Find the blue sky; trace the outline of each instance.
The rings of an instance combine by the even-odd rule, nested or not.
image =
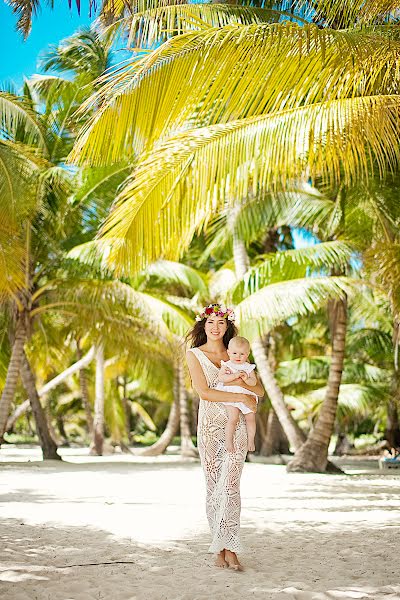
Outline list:
[[[0,85],[12,81],[18,88],[22,84],[24,76],[28,77],[37,72],[37,59],[39,54],[51,44],[55,44],[62,39],[72,34],[80,27],[90,24],[94,17],[90,17],[87,3],[82,1],[81,15],[78,15],[75,5],[69,9],[67,0],[55,0],[55,7],[52,11],[43,1],[43,7],[38,17],[34,20],[31,33],[26,42],[24,42],[22,36],[15,31],[16,18],[10,7],[0,0],[0,22],[2,26],[0,41],[1,56],[5,57],[0,62]]]

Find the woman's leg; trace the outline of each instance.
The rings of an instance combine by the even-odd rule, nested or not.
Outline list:
[[[228,417],[225,430],[226,444],[226,449],[230,452],[234,452],[234,435],[238,421],[240,412],[239,409],[233,406],[227,405],[224,407],[226,408]]]
[[[216,559],[215,564],[217,567],[224,568],[228,567],[228,564],[225,559],[225,550],[221,550],[217,555]]]
[[[226,562],[229,567],[237,571],[241,571],[244,569],[243,568],[237,556],[234,552],[225,549],[224,553],[225,551],[224,557]]]
[[[246,423],[247,432],[248,440],[248,451],[253,452],[255,451],[255,445],[256,423],[256,418],[255,413],[252,412],[244,415]]]

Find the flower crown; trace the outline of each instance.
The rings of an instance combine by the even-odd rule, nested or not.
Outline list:
[[[228,308],[222,304],[211,304],[201,310],[203,311],[195,317],[196,321],[201,321],[211,315],[226,318],[230,321],[235,321],[235,314],[232,308]]]

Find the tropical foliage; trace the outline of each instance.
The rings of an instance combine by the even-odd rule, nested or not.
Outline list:
[[[134,441],[156,441],[166,425],[168,434],[148,452],[163,450],[181,426],[183,452],[194,454],[190,434],[195,434],[195,400],[182,371],[182,340],[200,306],[217,298],[235,305],[241,332],[249,338],[267,395],[259,414],[258,451],[281,447],[286,435],[295,454],[291,470],[325,470],[331,435],[351,437],[365,433],[387,438],[389,445],[400,445],[398,420],[400,315],[399,162],[399,73],[398,2],[315,0],[221,3],[143,0],[130,2],[104,1],[96,27],[79,32],[48,51],[42,59],[42,74],[30,78],[21,94],[1,91],[0,178],[0,288],[2,344],[0,356],[0,429],[4,433],[10,412],[27,405],[19,376],[23,374],[32,396],[43,397],[50,438],[92,440],[92,451],[103,453],[103,434],[124,448]],[[39,3],[10,3],[21,16],[19,26],[26,36]],[[281,440],[271,441],[274,414],[282,424]],[[14,431],[26,432],[27,424],[21,420],[8,420]],[[129,51],[128,59],[116,65],[116,47]],[[37,380],[27,382],[27,363]],[[194,408],[190,425],[187,407]]]

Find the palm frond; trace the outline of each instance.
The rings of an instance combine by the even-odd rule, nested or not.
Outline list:
[[[210,297],[213,298],[219,298],[224,299],[228,298],[231,290],[236,285],[237,279],[234,268],[232,263],[232,268],[228,268],[227,265],[221,269],[212,274],[209,281]]]
[[[238,24],[247,25],[255,23],[272,23],[282,21],[303,21],[293,14],[261,7],[226,4],[216,4],[212,3],[192,4],[178,2],[164,6],[159,5],[155,8],[136,13],[120,22],[120,28],[129,31],[128,46],[140,47],[150,47],[175,35],[181,35],[192,30],[202,30],[212,27],[220,28],[227,25]]]
[[[18,19],[16,27],[18,31],[22,34],[25,39],[27,38],[31,30],[32,22],[32,18],[37,15],[38,11],[40,7],[40,0],[5,0],[8,5],[12,7],[13,13],[17,15]]]
[[[130,407],[133,414],[139,416],[143,421],[148,429],[152,431],[156,431],[156,426],[153,420],[149,414],[143,406],[139,402],[135,401],[130,401]]]
[[[0,90],[0,134],[3,139],[23,143],[28,146],[35,146],[40,148],[46,153],[48,149],[48,136],[42,123],[40,115],[34,110],[26,99],[20,97]]]
[[[288,190],[272,193],[270,192],[262,196],[255,196],[246,198],[237,214],[234,227],[236,235],[246,243],[250,243],[265,236],[266,228],[287,225],[294,227],[316,229],[326,222],[332,211],[332,201],[308,183],[303,181],[296,181]]]
[[[175,305],[167,301],[165,298],[143,292],[135,291],[133,293],[138,302],[142,302],[147,312],[152,323],[159,327],[166,337],[169,337],[171,333],[180,338],[184,337],[193,324],[193,319],[186,311]],[[165,324],[166,330],[164,329],[163,324]]]
[[[74,34],[64,39],[56,46],[51,46],[47,52],[42,57],[40,63],[41,68],[45,71],[55,70],[60,71],[73,71],[79,76],[80,80],[85,82],[94,81],[97,77],[101,76],[108,67],[109,55],[109,41],[105,38],[101,38],[99,33],[95,28],[83,27]]]
[[[26,254],[25,246],[21,237],[19,228],[12,222],[7,222],[5,216],[0,213],[1,216],[0,221],[0,302],[4,301],[6,298],[10,298],[17,290],[22,289],[25,283],[25,269],[24,269]]]
[[[34,197],[33,189],[37,183],[40,172],[43,167],[47,166],[46,162],[38,156],[31,147],[27,147],[22,144],[4,140],[0,140],[0,215],[8,220],[12,220],[16,223],[28,215],[31,218],[37,207],[38,202]]]
[[[380,244],[376,244],[366,251],[365,256],[366,262],[373,267],[377,281],[387,293],[393,308],[396,314],[400,316],[400,241],[396,241],[390,242],[386,242],[384,245]]]
[[[78,87],[77,83],[73,80],[56,75],[51,75],[35,74],[29,79],[28,83],[33,95],[37,102],[45,102],[46,106],[50,107],[56,103],[60,103],[66,95],[70,97],[76,95]]]
[[[209,293],[205,275],[199,271],[185,264],[171,261],[160,260],[149,265],[146,269],[144,276],[146,280],[146,290],[149,284],[153,287],[159,287],[173,286],[192,296],[197,294],[202,298],[206,298]],[[151,281],[153,277],[155,281],[154,285]]]
[[[232,292],[232,298],[234,302],[238,302],[269,284],[286,280],[303,278],[309,275],[318,273],[331,267],[345,268],[353,253],[353,249],[348,243],[341,241],[323,242],[310,247],[276,252],[265,257],[259,256],[258,264],[250,269]]]
[[[383,364],[392,362],[393,345],[391,333],[382,330],[377,328],[365,328],[350,331],[347,337],[346,349],[349,356],[359,356],[373,361],[377,364]]]
[[[40,173],[45,162],[30,148],[3,139],[0,143],[0,300],[8,298],[25,284],[25,263],[26,253],[23,224],[28,220],[34,220],[40,208],[37,192],[40,181]]]
[[[308,0],[296,0],[294,4],[294,10],[297,11],[304,8],[308,17],[321,24],[330,26],[341,29],[347,28],[359,24],[364,24],[374,22],[379,24],[390,21],[396,22],[400,15],[400,4],[399,0],[342,0],[340,3],[335,0],[316,0],[312,2]]]
[[[297,358],[287,361],[281,361],[277,369],[276,374],[278,380],[281,387],[286,388],[296,386],[296,384],[306,384],[311,382],[315,385],[316,380],[326,380],[329,372],[329,358],[322,356],[315,356],[311,357],[305,357]]]
[[[366,285],[361,287],[359,291],[355,293],[352,299],[352,319],[357,323],[362,323],[366,326],[377,326],[383,331],[391,335],[393,328],[393,316],[391,312],[390,302],[387,296],[383,291],[376,288],[372,289]]]
[[[345,384],[357,382],[357,384],[364,384],[369,385],[378,384],[385,385],[389,389],[392,376],[392,371],[389,369],[382,368],[367,362],[357,362],[354,360],[348,360],[345,364],[345,369],[344,369],[342,382]]]
[[[215,124],[341,98],[393,93],[397,93],[399,44],[368,31],[342,32],[319,29],[311,24],[302,27],[292,24],[257,24],[253,25],[231,25],[173,37],[141,61],[135,60],[118,69],[105,80],[99,93],[87,101],[86,110],[98,109],[82,130],[71,158],[81,164],[106,164],[118,161],[152,147],[153,143],[184,129]]]
[[[372,167],[370,157],[374,157],[381,172],[385,172],[387,161],[393,166],[398,162],[400,151],[398,144],[400,122],[397,116],[400,110],[400,98],[396,96],[380,96],[335,101],[242,120],[186,132],[170,139],[140,162],[132,178],[128,179],[102,232],[103,237],[112,242],[111,261],[129,272],[134,272],[160,257],[176,260],[188,245],[194,234],[227,201],[245,197],[249,194],[287,185],[288,180],[294,179],[307,169],[312,173],[317,173],[332,184],[342,178],[345,182],[368,177]],[[148,223],[159,223],[149,232]]]
[[[388,389],[384,386],[371,384],[370,385],[364,384],[341,384],[338,399],[338,417],[359,415],[357,416],[367,417],[371,412],[371,408],[377,406],[387,400]],[[320,408],[326,395],[326,386],[297,397],[297,400],[309,407],[314,415],[318,414]]]
[[[80,264],[88,266],[102,274],[102,277],[107,278],[112,278],[114,271],[109,267],[108,260],[110,249],[110,245],[102,240],[93,240],[74,246],[67,254],[65,258],[75,260]]]
[[[342,298],[345,294],[349,295],[359,282],[353,282],[346,278],[334,277],[310,277],[303,279],[286,281],[281,283],[275,283],[261,289],[239,303],[235,309],[239,324],[241,334],[252,340],[263,335],[279,324],[296,315],[305,315],[316,311],[327,303],[329,298]]]

